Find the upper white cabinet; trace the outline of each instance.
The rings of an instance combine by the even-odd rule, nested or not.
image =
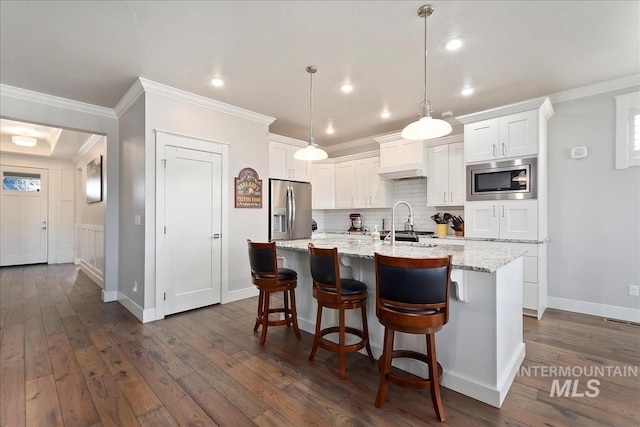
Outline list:
[[[331,163],[312,163],[312,209],[331,209],[335,207],[335,164]]]
[[[377,172],[382,177],[388,179],[395,179],[419,177],[423,177],[427,176],[427,147],[425,141],[418,141],[403,139],[400,133],[396,133],[374,138],[380,145],[380,167]]]
[[[376,208],[391,207],[393,202],[392,182],[381,179],[377,173],[379,166],[380,158],[377,156],[373,157],[366,157],[353,160],[339,161],[335,164],[335,207],[340,209],[363,208]]]
[[[464,134],[466,149],[466,163],[483,162],[509,158],[530,157],[538,154],[542,144],[546,144],[546,122],[553,114],[553,109],[548,98],[541,98],[533,100],[459,117],[456,118],[464,124]]]
[[[298,160],[294,158],[294,154],[297,150],[306,146],[304,142],[274,134],[270,134],[269,139],[269,178],[292,180],[306,182],[311,182],[311,162],[307,161]]]
[[[465,203],[465,233],[467,237],[507,239],[518,240],[538,240],[538,200],[510,200],[508,201],[474,201]]]
[[[466,197],[465,188],[465,168],[464,143],[457,143],[432,146],[428,148],[428,168],[427,191],[427,206],[460,206],[464,205]]]

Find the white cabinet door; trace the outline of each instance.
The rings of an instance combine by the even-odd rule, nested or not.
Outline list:
[[[495,118],[472,123],[465,125],[464,130],[464,135],[466,147],[466,159],[467,163],[471,163],[495,159],[497,154],[496,145],[499,140],[499,131],[500,133],[499,119]]]
[[[427,206],[433,206],[464,205],[466,197],[465,190],[465,180],[466,172],[464,156],[464,143],[455,143],[451,144],[429,147],[428,152],[428,162],[429,166],[428,170],[427,187]]]
[[[336,195],[335,200],[335,204],[336,208],[354,208],[357,188],[356,184],[355,161],[346,161],[348,162],[336,163],[335,168],[335,190]]]
[[[335,164],[328,164],[314,163],[312,166],[312,209],[331,209],[335,207]]]
[[[450,204],[462,206],[466,200],[466,170],[464,144],[462,143],[449,144],[449,196]]]
[[[537,211],[537,200],[514,200],[512,201],[504,201],[500,203],[500,238],[510,239],[533,240],[537,239],[537,222],[538,218]]]
[[[513,200],[511,201],[485,201],[467,202],[465,206],[465,234],[469,237],[494,238],[521,240],[537,240],[537,200]]]
[[[372,178],[375,173],[374,164],[371,160],[371,158],[366,158],[355,161],[355,176],[356,182],[355,207],[371,207],[373,195],[373,185]]]
[[[384,179],[380,177],[377,172],[380,166],[380,157],[368,158],[371,166],[370,171],[371,175],[367,178],[370,182],[371,191],[370,202],[370,207],[375,208],[385,208],[393,206],[393,182]]]
[[[500,118],[500,133],[501,145],[499,153],[500,158],[522,157],[537,154],[537,138],[538,134],[537,127],[537,110],[534,110],[510,115]]]
[[[293,154],[301,147],[276,141],[269,141],[269,178],[311,182],[311,162],[295,159]]]
[[[449,204],[449,149],[448,145],[440,145],[428,148],[428,167],[427,190],[427,206],[441,206]]]

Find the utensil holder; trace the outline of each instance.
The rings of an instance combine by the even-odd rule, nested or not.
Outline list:
[[[436,224],[436,234],[437,236],[441,236],[443,237],[448,235],[448,224]]]

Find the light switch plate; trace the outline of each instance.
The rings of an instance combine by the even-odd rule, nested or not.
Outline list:
[[[587,157],[588,151],[587,147],[585,146],[579,146],[571,148],[571,158],[578,159]]]

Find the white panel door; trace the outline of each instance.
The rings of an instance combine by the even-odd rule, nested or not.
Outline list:
[[[165,146],[166,167],[165,176],[165,250],[166,296],[165,315],[218,303],[221,299],[221,206],[222,191],[221,184],[221,154],[171,146]]]
[[[47,263],[48,226],[47,207],[47,183],[48,171],[43,169],[2,166],[0,175],[2,179],[2,188],[0,198],[0,266],[42,263]]]

